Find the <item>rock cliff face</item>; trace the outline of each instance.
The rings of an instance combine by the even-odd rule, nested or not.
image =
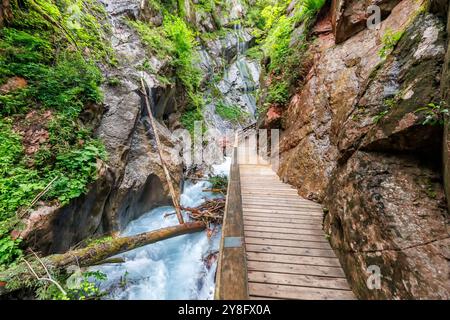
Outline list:
[[[101,66],[106,81],[102,88],[104,96],[103,113],[97,114],[98,124],[95,134],[104,142],[108,155],[107,163],[99,163],[98,179],[90,186],[87,194],[80,197],[64,207],[50,206],[41,206],[24,221],[25,228],[20,235],[26,244],[44,253],[63,252],[86,238],[122,230],[130,221],[157,206],[171,204],[168,188],[156,148],[153,133],[149,130],[140,81],[143,78],[150,96],[163,148],[162,152],[178,193],[182,187],[183,165],[175,148],[177,143],[170,132],[180,127],[179,119],[185,103],[183,88],[162,83],[156,75],[161,69],[163,75],[167,62],[147,52],[137,32],[128,25],[127,19],[146,21],[158,26],[162,24],[162,13],[154,9],[149,1],[133,0],[101,1],[107,12],[110,29],[109,40],[114,51],[117,62],[115,66]],[[217,74],[221,74],[215,85],[225,103],[237,105],[250,114],[249,122],[254,119],[255,101],[253,94],[258,85],[259,65],[243,55],[244,51],[253,44],[254,39],[249,30],[236,26],[218,37],[200,42],[196,50],[199,56],[198,66],[202,71],[203,94],[205,98],[211,94],[212,88],[209,84]],[[236,4],[228,8],[217,6],[214,12],[206,13],[195,10],[191,1],[185,1],[186,19],[200,32],[213,32],[244,15],[243,8]],[[206,126],[224,131],[239,125],[222,119],[215,112],[215,104],[210,101],[204,109]],[[143,64],[149,64],[149,68],[143,68]]]
[[[62,207],[39,207],[25,222],[26,228],[21,235],[26,243],[44,253],[63,252],[87,237],[121,230],[131,220],[159,205],[171,203],[163,172],[152,136],[148,131],[143,120],[147,114],[143,110],[143,102],[140,92],[140,77],[144,78],[150,91],[160,91],[162,98],[157,100],[155,114],[162,117],[168,105],[174,102],[167,98],[174,93],[159,85],[154,76],[139,70],[147,56],[138,36],[125,22],[125,18],[130,17],[136,18],[141,14],[140,1],[126,0],[117,0],[104,2],[111,26],[111,43],[117,57],[118,65],[114,67],[103,67],[103,73],[106,79],[115,79],[117,83],[112,84],[107,81],[103,88],[105,98],[104,111],[97,129],[97,135],[104,142],[108,155],[108,163],[99,164],[98,180],[90,186],[87,194],[73,201],[69,205]],[[163,153],[172,175],[176,187],[181,187],[182,167],[176,160],[172,162],[170,156],[174,143],[167,128],[160,124],[159,131],[164,147]],[[163,62],[150,58],[155,68],[161,67]]]
[[[327,209],[324,226],[347,274],[353,289],[359,298],[431,298],[448,299],[450,295],[449,267],[450,247],[447,205],[443,188],[442,151],[442,125],[429,125],[427,118],[439,122],[446,107],[442,100],[448,97],[448,71],[443,72],[443,65],[448,70],[447,35],[445,27],[445,20],[436,8],[447,8],[443,1],[350,1],[334,0],[327,14],[323,14],[316,23],[317,40],[309,46],[313,59],[312,66],[303,85],[291,99],[289,104],[282,114],[284,130],[280,143],[281,161],[279,175],[286,181],[298,188],[300,195],[323,203]],[[366,7],[371,4],[380,4],[383,21],[377,30],[366,29]],[[381,269],[381,290],[369,290],[366,283],[370,273],[366,270],[373,264]],[[387,39],[400,34],[399,41],[388,47]],[[327,22],[332,24],[333,28],[317,28]],[[444,156],[448,146],[447,142],[444,146]],[[432,112],[430,103],[437,107]]]

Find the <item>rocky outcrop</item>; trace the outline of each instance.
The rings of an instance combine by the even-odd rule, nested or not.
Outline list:
[[[162,62],[153,57],[148,58],[138,36],[123,20],[128,17],[138,18],[140,11],[140,1],[128,0],[104,1],[111,25],[111,41],[118,63],[117,67],[103,66],[103,72],[106,79],[103,89],[104,95],[104,111],[96,130],[96,135],[104,142],[108,155],[108,161],[99,167],[99,177],[88,189],[87,194],[76,199],[64,207],[40,207],[24,221],[26,228],[21,234],[25,243],[44,253],[64,252],[77,243],[88,237],[122,230],[129,221],[161,204],[170,204],[170,199],[160,161],[154,146],[153,135],[145,126],[145,112],[142,112],[143,102],[140,95],[140,78],[143,77],[150,91],[159,93],[154,106],[156,116],[160,118],[169,111],[168,106],[171,100],[166,97],[175,94],[168,88],[159,84],[154,75],[141,71],[144,61],[151,63],[154,70],[158,70],[163,66]],[[159,123],[159,133],[164,146],[163,153],[178,193],[181,186],[182,164],[176,158],[175,153],[171,151],[174,145],[170,132],[163,124]]]
[[[97,130],[97,134],[104,142],[109,155],[109,164],[115,173],[116,180],[105,207],[102,225],[103,231],[111,231],[122,230],[128,222],[156,206],[163,204],[170,204],[169,192],[165,182],[165,177],[152,138],[152,133],[148,132],[145,126],[145,114],[142,110],[143,102],[140,93],[140,78],[143,78],[150,91],[159,93],[153,107],[155,116],[160,119],[166,114],[176,109],[168,110],[168,106],[174,104],[172,88],[161,86],[154,75],[141,70],[144,62],[148,60],[155,72],[165,64],[154,57],[148,57],[137,34],[125,23],[124,18],[131,16],[137,18],[141,15],[148,15],[152,20],[151,14],[145,11],[148,6],[142,5],[140,1],[114,1],[107,6],[112,26],[112,35],[111,42],[116,53],[119,64],[116,68],[105,68],[105,73],[109,77],[120,80],[118,85],[104,85],[106,111]],[[173,163],[170,157],[166,156],[165,161],[171,171],[175,186],[179,190],[182,174],[182,167],[181,162]],[[163,154],[168,155],[174,144],[170,137],[170,131],[162,124],[158,124],[158,132],[164,144]]]
[[[420,3],[413,1],[404,0],[394,9],[393,14],[382,23],[380,30],[365,30],[352,37],[340,45],[335,46],[332,38],[325,36],[310,49],[314,54],[313,66],[306,78],[307,80],[300,91],[293,96],[287,108],[283,114],[283,122],[286,129],[280,140],[281,164],[279,173],[284,180],[296,186],[302,195],[311,199],[323,200],[326,187],[339,158],[342,157],[342,150],[350,149],[349,143],[344,147],[339,139],[345,135],[354,133],[349,127],[348,132],[342,132],[343,128],[348,128],[347,122],[357,120],[357,117],[351,117],[358,104],[359,98],[365,94],[364,88],[376,73],[377,68],[381,66],[382,60],[378,54],[383,46],[381,39],[386,30],[400,30],[408,25],[411,16],[420,9]],[[358,122],[362,128],[365,124],[370,127],[374,124],[373,117],[380,111],[377,110]],[[392,97],[392,93],[386,92],[386,99]]]
[[[426,166],[413,156],[404,156],[358,151],[341,167],[333,174],[333,183],[329,185],[326,204],[329,211],[325,219],[325,229],[330,235],[331,243],[336,250],[354,292],[361,299],[450,299],[450,287],[448,259],[450,258],[450,238],[448,232],[448,219],[445,198],[440,181],[440,169]],[[381,288],[370,290],[367,285],[370,266],[380,267]]]
[[[443,144],[443,178],[448,207],[450,213],[450,138],[449,125],[448,120],[444,127]],[[446,56],[444,61],[443,70],[441,81],[441,92],[442,98],[447,104],[447,106],[450,105],[450,41],[447,40],[448,44]],[[448,10],[447,29],[447,34],[450,35],[450,6]]]
[[[305,82],[282,113],[283,132],[280,143],[281,160],[279,174],[286,181],[296,186],[302,196],[324,203],[327,210],[324,226],[347,274],[352,288],[358,297],[367,299],[384,298],[406,299],[419,298],[449,299],[450,294],[449,271],[449,241],[448,216],[442,182],[441,158],[442,126],[426,124],[427,115],[438,122],[443,118],[438,110],[420,109],[433,102],[442,111],[445,107],[441,102],[442,68],[447,45],[443,20],[437,15],[425,11],[427,1],[404,0],[400,1],[382,1],[386,6],[386,15],[378,30],[367,30],[360,10],[365,9],[360,1],[336,1],[333,10],[340,12],[332,20],[336,39],[323,32],[318,34],[318,39],[310,48],[313,57],[313,63]],[[370,290],[367,285],[368,266],[379,266],[381,273],[381,289]],[[402,34],[398,43],[387,45],[386,36]]]
[[[180,194],[183,172],[183,166],[175,147],[177,141],[173,140],[171,131],[180,127],[179,118],[185,103],[185,95],[181,86],[161,84],[156,74],[164,74],[167,62],[147,53],[137,33],[126,23],[126,19],[140,19],[158,27],[162,22],[161,12],[153,1],[127,0],[103,1],[111,27],[110,40],[117,62],[116,66],[102,65],[105,82],[102,88],[104,95],[103,113],[85,121],[97,123],[95,133],[104,143],[108,154],[108,162],[102,164],[97,181],[88,187],[88,192],[64,207],[52,206],[41,206],[24,221],[25,229],[21,234],[25,243],[44,253],[64,252],[72,246],[86,238],[122,230],[130,221],[157,206],[171,204],[168,188],[155,145],[154,134],[149,128],[141,90],[140,78],[144,79],[152,104],[153,114],[157,121],[158,131],[163,147],[162,153],[171,174],[176,192]],[[197,64],[202,70],[205,97],[210,95],[210,83],[214,74],[226,69],[223,79],[217,81],[225,102],[231,105],[238,105],[253,114],[255,107],[253,93],[258,86],[259,66],[254,62],[244,57],[243,52],[254,43],[254,38],[247,29],[236,26],[222,36],[201,42],[197,49],[200,58]],[[220,15],[221,10],[229,10],[219,7],[215,13],[199,12],[191,1],[184,1],[186,17],[199,31],[210,32],[238,17],[243,12],[234,8],[230,14]],[[210,104],[205,114],[209,127],[234,127],[216,115],[214,105]]]
[[[340,43],[366,28],[367,20],[370,12],[368,12],[368,6],[375,5],[380,8],[381,20],[387,17],[393,9],[401,0],[363,0],[365,1],[357,0],[332,0],[332,12],[333,30],[336,43]]]
[[[102,232],[102,221],[104,217],[104,210],[115,181],[115,176],[111,169],[104,163],[99,163],[98,178],[92,185],[88,186],[89,191],[84,195],[72,201],[67,205],[62,207],[58,206],[41,206],[31,213],[28,218],[24,220],[25,228],[20,234],[26,244],[30,247],[43,253],[57,253],[66,251],[72,246],[93,235]]]

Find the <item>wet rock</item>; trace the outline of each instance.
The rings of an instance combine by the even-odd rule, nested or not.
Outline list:
[[[251,30],[242,27],[237,25],[232,28],[227,28],[231,31],[227,32],[225,36],[221,38],[216,39],[208,40],[205,45],[206,49],[213,59],[220,65],[221,60],[224,60],[221,65],[223,68],[223,64],[227,64],[231,63],[234,58],[240,53],[242,54],[245,50],[253,46],[255,41],[255,37],[251,35]]]
[[[141,89],[140,78],[143,77],[144,81],[148,87],[154,115],[157,119],[161,119],[177,109],[174,97],[176,93],[175,88],[165,85],[160,85],[154,75],[141,71],[143,62],[148,61],[156,71],[163,67],[164,63],[153,57],[147,57],[139,38],[124,22],[124,11],[122,7],[110,7],[113,27],[112,43],[119,59],[119,68],[107,71],[121,79],[120,84],[113,87],[105,86],[105,103],[107,110],[97,131],[98,136],[104,141],[109,155],[109,163],[115,169],[116,181],[105,208],[103,226],[106,231],[122,230],[128,222],[158,205],[169,203],[167,186],[162,186],[165,179],[160,163],[159,157],[154,146],[155,142],[147,132],[143,121],[146,114],[143,110],[144,102],[139,93]],[[175,187],[179,191],[181,176],[181,164],[177,159],[167,158],[166,163],[173,176]],[[175,146],[170,138],[170,132],[162,124],[158,123],[160,138],[167,154]]]
[[[204,113],[205,120],[208,127],[216,129],[223,133],[228,129],[232,129],[244,125],[249,124],[255,121],[256,103],[255,96],[255,92],[259,86],[259,75],[260,69],[258,63],[240,55],[226,70],[224,76],[215,86],[216,91],[215,95],[219,95],[210,103],[206,105]],[[245,120],[240,123],[234,123],[222,118],[215,113],[215,106],[219,103],[231,106],[235,106],[240,107],[247,116]]]
[[[449,8],[449,4],[448,0],[430,0],[430,12],[431,12],[445,19],[447,17],[447,13]]]
[[[440,163],[442,127],[423,125],[423,115],[416,109],[440,100],[442,66],[445,52],[445,36],[442,20],[435,15],[423,12],[419,14],[422,2],[403,0],[396,5],[377,30],[363,29],[336,46],[326,37],[319,37],[312,48],[314,55],[313,65],[302,88],[293,96],[287,109],[283,113],[283,122],[286,129],[282,134],[280,145],[281,158],[279,174],[286,181],[296,186],[302,196],[325,203],[328,210],[325,221],[325,228],[338,255],[354,291],[359,298],[371,299],[382,298],[407,299],[448,299],[450,291],[448,267],[449,247],[448,214],[443,190]],[[378,53],[383,46],[382,39],[387,30],[406,32],[385,60]],[[370,290],[366,284],[369,274],[366,269],[372,265],[381,267],[381,290]]]
[[[128,223],[128,222],[137,218],[144,213],[158,206],[171,204],[168,187],[165,181],[165,177],[156,148],[155,143],[149,139],[149,134],[141,121],[135,128],[132,139],[125,169],[119,185],[114,189],[109,198],[106,208],[105,230],[122,230]],[[181,161],[176,154],[173,154],[174,141],[170,138],[170,132],[161,125],[158,125],[158,131],[161,136],[161,141],[164,142],[162,151],[164,155],[166,163],[173,179],[174,187],[179,193],[182,176],[182,166],[179,165]]]
[[[99,0],[105,7],[108,12],[109,13],[115,16],[125,16],[137,18],[139,14],[139,10],[141,2],[141,0]]]
[[[75,199],[63,207],[41,207],[31,214],[27,228],[23,235],[26,243],[44,253],[63,252],[83,239],[88,237],[122,230],[129,221],[138,217],[157,205],[169,203],[168,191],[164,181],[165,177],[162,171],[159,157],[154,146],[154,136],[148,135],[143,123],[145,115],[142,111],[144,103],[140,95],[141,86],[140,82],[141,76],[152,94],[155,114],[161,119],[174,107],[171,102],[174,95],[170,87],[161,86],[154,75],[142,71],[142,66],[145,61],[151,64],[154,71],[164,67],[164,62],[152,57],[147,57],[146,52],[137,34],[125,22],[126,18],[139,16],[141,1],[131,0],[104,1],[111,26],[111,44],[116,54],[118,66],[101,66],[105,77],[117,79],[118,83],[110,86],[107,82],[103,85],[104,101],[104,109],[95,132],[96,136],[102,140],[108,153],[108,163],[101,166],[98,180],[89,186],[87,194]],[[182,165],[173,152],[174,143],[170,137],[168,129],[158,122],[159,131],[166,158],[166,162],[172,175],[175,187],[179,193]]]
[[[281,135],[280,144],[281,160],[279,173],[282,178],[296,186],[301,195],[320,200],[324,199],[324,189],[327,185],[339,158],[345,156],[338,151],[349,149],[354,142],[358,146],[358,139],[349,138],[348,147],[343,148],[343,136],[353,136],[354,130],[346,124],[353,120],[350,115],[355,108],[355,104],[364,92],[365,86],[370,80],[381,61],[378,51],[382,48],[381,38],[388,29],[396,31],[406,27],[411,16],[415,15],[421,4],[413,0],[404,0],[398,6],[394,8],[390,16],[382,22],[380,30],[364,30],[337,46],[327,37],[319,39],[311,50],[314,54],[313,65],[301,90],[292,97],[287,109],[283,113],[283,123],[286,129]],[[360,121],[361,126],[373,124],[373,117],[369,117],[364,121]],[[373,95],[372,99],[382,99]]]
[[[450,295],[449,264],[450,244],[449,224],[444,193],[440,181],[439,168],[428,167],[412,156],[402,156],[374,153],[356,152],[344,166],[338,168],[333,176],[333,183],[328,185],[326,205],[329,210],[325,220],[325,229],[330,235],[331,242],[337,253],[349,279],[352,288],[359,298],[370,299],[448,299]],[[366,282],[370,273],[366,270],[370,266],[378,266],[381,271],[381,290],[369,290]]]
[[[259,126],[261,126],[265,128],[278,128],[281,126],[282,116],[282,108],[278,106],[274,105],[273,105],[269,107],[269,108],[264,119],[264,123]]]
[[[37,250],[45,254],[65,252],[71,247],[83,240],[97,233],[102,233],[102,220],[105,206],[107,202],[114,183],[114,171],[104,163],[98,162],[98,179],[88,187],[89,191],[87,193],[72,201],[67,205],[62,207],[58,206],[42,206],[30,214],[28,218],[23,221],[25,227],[20,236],[23,238],[24,244]]]
[[[393,9],[401,0],[333,0],[332,7],[333,18],[332,16],[334,34],[335,34],[336,43],[340,43],[348,39],[352,36],[366,28],[366,22],[368,17],[367,8],[371,5],[376,5],[380,7],[381,11],[381,18],[383,19],[387,17]]]
[[[440,139],[434,139],[441,136],[440,129],[434,126],[424,126],[424,113],[415,111],[433,102],[439,103],[441,98],[438,88],[445,51],[445,37],[444,26],[434,15],[422,15],[408,29],[392,53],[371,75],[369,81],[356,104],[343,126],[339,129],[338,144],[340,151],[345,153],[347,149],[358,147],[373,150],[391,150],[404,151],[421,150],[428,151],[440,148]]]

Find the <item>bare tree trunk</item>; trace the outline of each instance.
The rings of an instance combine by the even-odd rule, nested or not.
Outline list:
[[[63,269],[71,265],[83,267],[94,265],[112,256],[163,240],[181,235],[198,232],[206,228],[206,225],[202,222],[190,222],[149,232],[127,237],[114,238],[106,242],[89,246],[85,248],[69,251],[63,254],[57,254],[45,257],[41,259],[42,263],[50,270],[54,270]],[[27,264],[25,261],[0,273],[0,296],[10,292],[24,287],[35,279],[31,271],[29,265],[39,275],[45,274],[45,270],[41,264],[37,259],[29,259]]]

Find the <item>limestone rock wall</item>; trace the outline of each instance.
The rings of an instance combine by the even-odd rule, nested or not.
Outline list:
[[[284,127],[280,142],[281,162],[279,172],[280,177],[296,187],[302,196],[323,203],[326,208],[324,228],[343,265],[352,287],[359,298],[371,299],[380,298],[396,299],[427,298],[448,299],[450,295],[449,268],[449,235],[448,214],[443,185],[442,152],[443,126],[424,124],[428,113],[417,110],[431,103],[445,108],[441,97],[448,97],[448,73],[442,73],[448,66],[446,19],[435,11],[439,4],[426,1],[403,0],[399,1],[333,1],[331,8],[333,31],[319,32],[316,40],[310,47],[314,61],[304,84],[291,99],[286,109],[282,111]],[[364,7],[371,3],[379,4],[383,10],[383,19],[378,31],[365,28]],[[372,265],[380,267],[382,289],[369,291],[366,282],[369,275],[367,268]],[[381,58],[380,51],[385,45],[383,38],[384,34],[402,32],[400,40]]]

